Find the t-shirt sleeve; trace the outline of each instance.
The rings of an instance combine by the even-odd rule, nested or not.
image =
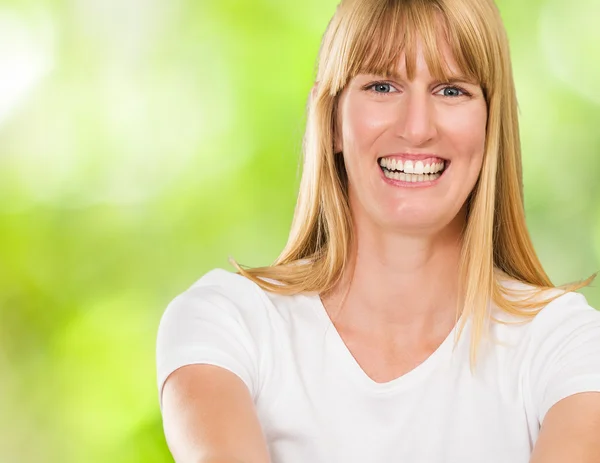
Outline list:
[[[156,353],[159,400],[162,409],[162,392],[165,381],[174,371],[184,366],[194,364],[209,364],[219,366],[232,372],[244,381],[252,396],[256,397],[258,382],[259,349],[257,345],[257,333],[253,331],[253,322],[247,318],[254,315],[240,305],[253,305],[253,300],[246,295],[240,294],[235,287],[227,288],[212,284],[197,284],[174,299],[167,307],[161,318],[157,336]]]
[[[600,392],[600,312],[589,306],[583,295],[574,292],[564,294],[546,306],[536,317],[533,322],[534,351],[531,362],[530,379],[532,399],[541,425],[548,410],[560,400],[576,393],[594,391]]]

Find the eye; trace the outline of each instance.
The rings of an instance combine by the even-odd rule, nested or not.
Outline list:
[[[390,84],[385,82],[375,82],[365,87],[366,90],[370,90],[377,94],[384,94],[393,93],[397,90]]]
[[[443,92],[443,96],[447,97],[454,98],[462,96],[467,96],[470,94],[460,87],[456,86],[447,86],[443,88],[439,91]]]

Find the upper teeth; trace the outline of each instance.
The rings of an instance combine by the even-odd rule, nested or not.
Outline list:
[[[426,161],[425,165],[423,161],[417,161],[407,160],[405,161],[388,158],[382,158],[379,164],[389,170],[403,171],[404,173],[417,174],[434,174],[443,170],[444,168],[444,163],[443,161],[435,163],[435,162]]]

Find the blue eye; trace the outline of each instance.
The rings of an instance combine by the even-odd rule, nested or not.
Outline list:
[[[393,86],[391,84],[383,82],[380,82],[372,84],[366,88],[373,91],[377,94],[386,94],[391,93],[395,90]]]
[[[443,96],[450,97],[457,97],[461,96],[466,95],[466,92],[460,88],[455,86],[447,86],[449,87],[445,87],[441,90],[443,91]]]
[[[377,84],[373,86],[377,92],[384,93],[389,93],[391,90],[391,86],[388,84]]]

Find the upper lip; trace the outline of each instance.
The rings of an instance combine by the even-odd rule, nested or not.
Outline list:
[[[392,153],[381,156],[379,159],[384,158],[395,158],[418,161],[416,160],[422,160],[430,158],[438,158],[446,161],[448,160],[436,154],[432,153],[424,153],[420,154],[410,153]]]

